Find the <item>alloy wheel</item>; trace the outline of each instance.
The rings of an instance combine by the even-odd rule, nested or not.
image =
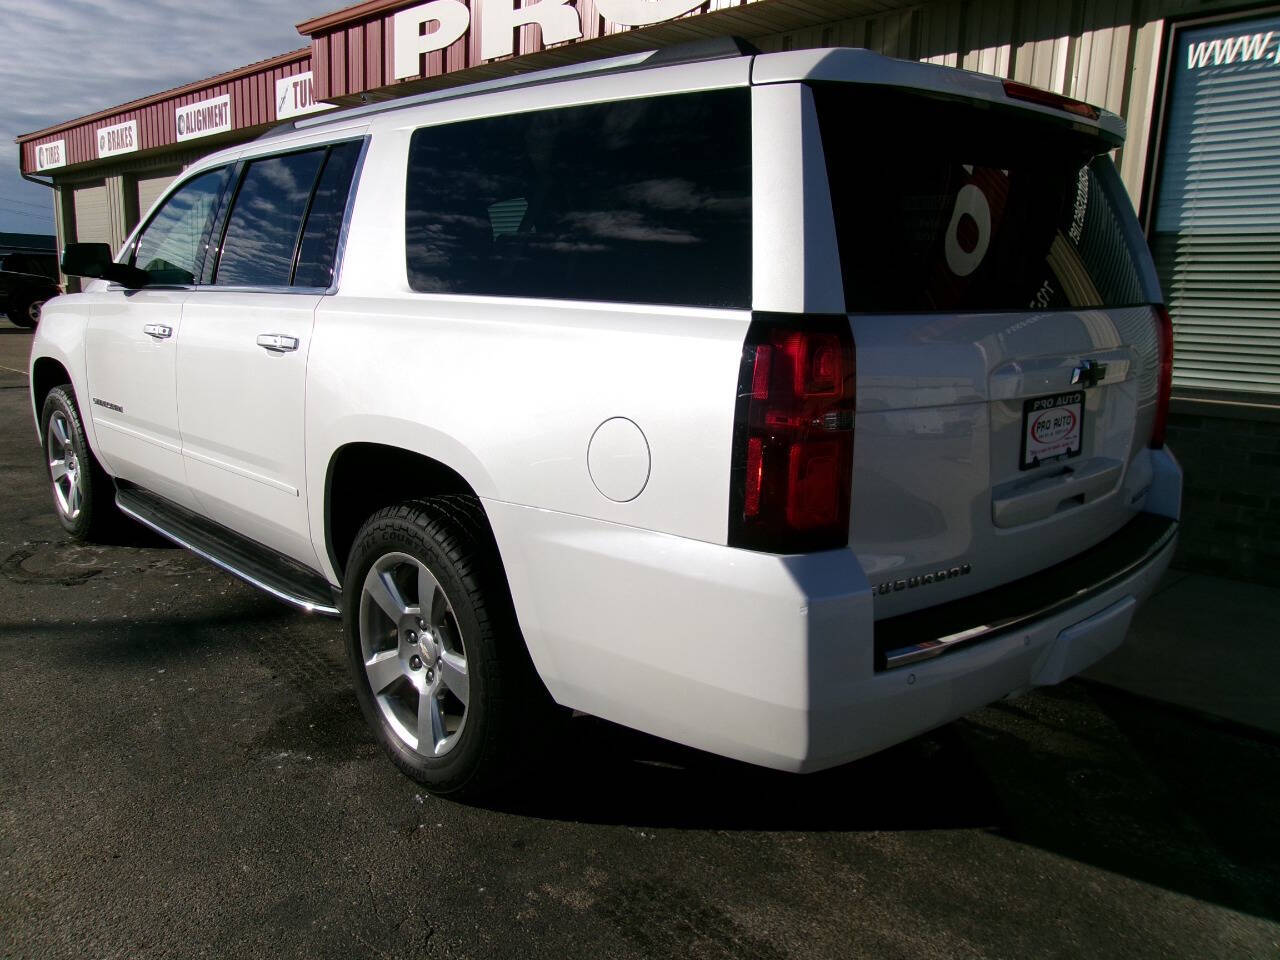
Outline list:
[[[470,688],[465,647],[453,608],[438,580],[422,562],[403,552],[385,554],[374,562],[364,580],[359,608],[359,632],[363,664],[377,708],[397,738],[418,754],[428,757],[442,757],[457,745],[467,719]]]
[[[68,419],[62,410],[58,410],[50,417],[46,442],[49,468],[56,503],[59,510],[67,520],[75,520],[80,514],[84,499],[83,467],[76,452]]]

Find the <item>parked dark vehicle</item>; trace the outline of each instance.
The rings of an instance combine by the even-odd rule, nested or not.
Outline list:
[[[49,254],[14,252],[0,258],[0,308],[16,326],[30,328],[35,327],[39,320],[41,310],[45,302],[63,292],[57,282],[58,272],[56,256]]]

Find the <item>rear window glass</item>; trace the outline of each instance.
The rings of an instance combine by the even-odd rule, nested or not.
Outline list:
[[[834,209],[847,309],[858,312],[905,312],[1052,309],[1127,306],[1144,302],[1141,283],[1123,232],[1123,217],[1133,217],[1126,196],[1114,196],[1102,166],[1110,164],[1105,144],[1090,134],[1019,112],[980,108],[891,91],[819,85],[815,89]]]
[[[629,100],[497,117],[421,129],[412,136],[407,177],[407,266],[412,289],[427,292],[732,307],[749,307],[751,282],[750,115],[746,89]]]

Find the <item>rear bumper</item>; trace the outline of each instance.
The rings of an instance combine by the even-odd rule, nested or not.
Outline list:
[[[892,669],[876,669],[872,589],[850,550],[789,557],[755,553],[486,499],[525,639],[539,673],[558,703],[712,753],[798,773],[831,767],[893,745],[1024,688],[1060,682],[1090,665],[1122,643],[1137,605],[1151,592],[1171,560],[1177,539],[1173,528],[1147,555],[1081,595],[942,656]]]
[[[880,672],[865,681],[834,685],[825,693],[826,704],[814,712],[810,755],[798,769],[820,769],[860,757],[946,723],[1018,690],[1062,682],[1088,667],[1122,644],[1138,606],[1149,596],[1168,567],[1176,547],[1176,530],[1141,564],[1080,601],[1062,606],[1054,612],[937,658]]]
[[[876,622],[875,648],[877,669],[900,669],[1037,623],[1104,592],[1155,560],[1177,536],[1177,521],[1144,512],[1103,542],[1061,563],[999,587],[943,604]]]

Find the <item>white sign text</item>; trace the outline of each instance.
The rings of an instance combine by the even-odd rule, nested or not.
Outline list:
[[[65,140],[57,140],[48,143],[37,145],[35,150],[36,170],[44,170],[64,166],[66,162]]]
[[[464,37],[472,26],[471,11],[459,0],[433,0],[397,13],[393,19],[393,76],[397,79],[421,76],[421,55],[444,49]],[[517,26],[538,24],[545,45],[579,39],[583,36],[579,12],[565,0],[535,0],[515,9],[513,0],[490,0],[480,6],[479,41],[481,58],[487,60],[512,55],[514,51],[514,31]],[[606,20],[619,25],[642,26],[675,18],[699,7],[702,0],[595,0],[596,11]]]
[[[175,108],[175,121],[176,137],[178,142],[230,131],[232,127],[230,94]]]
[[[96,134],[97,156],[103,158],[115,155],[133,152],[138,149],[138,140],[137,123],[134,119],[120,124],[98,128]]]
[[[335,105],[315,101],[313,93],[313,73],[308,71],[295,75],[281,78],[276,81],[275,94],[277,119],[284,119],[331,109]]]

